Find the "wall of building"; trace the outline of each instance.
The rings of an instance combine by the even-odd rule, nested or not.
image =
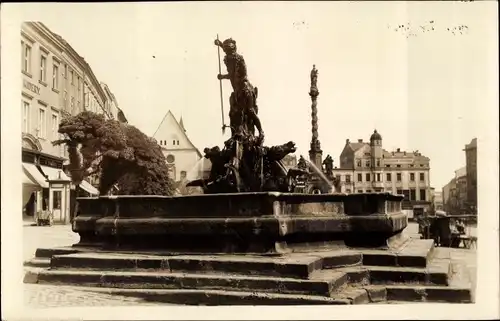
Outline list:
[[[346,169],[334,168],[333,171],[333,175],[339,182],[340,180],[340,188],[339,192],[344,193],[353,193],[357,192],[355,188],[355,183],[353,178],[354,178],[355,171],[350,169]]]
[[[467,202],[467,206],[472,213],[477,213],[477,140],[475,137],[470,143],[466,145],[464,150],[466,157],[466,169],[467,191],[467,197],[466,195]]]
[[[100,83],[96,80],[94,75],[88,71],[85,75],[85,80],[84,84],[85,88],[85,109],[100,114],[104,114],[108,120],[110,118],[110,114],[106,109],[106,97],[104,92],[101,87]]]
[[[186,149],[183,150],[179,149],[171,150],[173,149],[165,149],[161,148],[164,154],[168,165],[173,170],[171,178],[177,181],[181,179],[182,172],[186,172],[186,178],[189,180],[194,180],[200,178],[200,173],[203,169],[203,165],[197,152],[192,150]]]
[[[113,119],[118,120],[118,113],[119,111],[118,104],[114,95],[109,88],[107,84],[101,82],[100,85],[104,93],[106,98],[104,106],[105,111],[109,117]]]
[[[78,114],[90,106],[93,112],[103,113],[106,100],[104,93],[90,67],[80,55],[61,37],[39,22],[26,22],[21,25],[20,33],[21,73],[22,78],[21,91],[21,114],[23,170],[25,181],[23,181],[23,195],[27,194],[30,200],[34,200],[35,205],[29,204],[30,209],[34,208],[36,212],[43,208],[56,213],[65,221],[69,218],[70,188],[74,188],[65,174],[65,182],[56,183],[56,178],[52,177],[53,169],[63,170],[68,155],[65,146],[53,146],[52,142],[63,137],[58,133],[59,123],[64,117]],[[33,176],[26,172],[26,168],[34,168],[42,174],[49,183],[49,188],[45,187],[45,182],[39,183]],[[52,196],[61,193],[63,208],[59,208],[62,203]],[[23,207],[28,206],[23,200]],[[36,197],[29,197],[29,193]]]
[[[368,143],[360,139],[352,143],[348,138],[340,157],[340,168],[334,168],[335,177],[340,175],[341,183],[341,191],[358,193],[367,192],[390,192],[396,194],[403,194],[407,196],[407,200],[411,206],[422,206],[429,209],[431,202],[430,171],[430,160],[416,151],[410,152],[398,150],[389,153],[383,149],[382,138],[378,133],[374,132]]]
[[[470,209],[467,202],[467,190],[468,192],[466,171],[465,167],[455,170],[455,176],[448,184],[443,187],[443,206],[445,210],[451,214],[470,214]]]
[[[58,126],[65,110],[62,98],[62,94],[66,88],[63,78],[63,67],[69,59],[62,53],[62,46],[39,26],[31,24],[23,23],[21,27],[21,72],[22,76],[21,99],[21,126],[23,134],[40,144],[40,151],[58,157],[65,157],[64,149],[52,145],[52,141],[59,139]]]
[[[189,139],[183,126],[178,122],[170,111],[169,111],[163,120],[154,136],[161,148],[165,156],[167,164],[171,171],[171,178],[177,181],[181,179],[182,172],[186,172],[186,178],[189,180],[199,179],[203,174],[204,163],[201,155],[197,148],[193,145]]]

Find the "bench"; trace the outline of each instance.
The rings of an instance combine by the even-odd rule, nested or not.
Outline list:
[[[470,236],[462,235],[459,237],[464,246],[464,248],[470,249],[471,248],[477,248],[477,237],[475,236]]]

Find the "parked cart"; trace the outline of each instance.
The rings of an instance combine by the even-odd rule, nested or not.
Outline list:
[[[41,226],[46,225],[52,226],[53,225],[54,215],[53,217],[53,212],[48,210],[42,210],[35,213],[35,222],[37,226]]]

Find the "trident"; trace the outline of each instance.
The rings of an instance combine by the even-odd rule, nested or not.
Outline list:
[[[226,127],[224,119],[224,115],[223,98],[222,79],[219,79],[220,89],[221,108],[222,128],[222,133],[224,136],[225,132],[225,129]],[[219,74],[221,74],[221,68],[220,51],[220,47],[221,46],[217,45],[218,53],[218,62]],[[217,41],[219,44],[219,37],[217,33]]]

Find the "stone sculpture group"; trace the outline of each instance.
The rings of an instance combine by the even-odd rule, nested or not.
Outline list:
[[[222,151],[219,147],[205,148],[205,157],[211,161],[212,166],[209,178],[197,180],[189,183],[188,186],[202,186],[205,194],[221,193],[271,191],[288,192],[293,191],[296,177],[303,173],[299,170],[287,171],[281,160],[288,154],[296,151],[295,143],[291,141],[281,145],[270,147],[264,146],[264,132],[258,114],[257,100],[258,96],[258,89],[252,85],[249,80],[246,63],[243,56],[237,52],[236,40],[230,38],[223,41],[215,40],[215,45],[221,47],[225,53],[224,62],[227,68],[227,74],[220,74],[216,77],[220,80],[226,79],[230,80],[233,90],[230,96],[230,109],[229,113],[230,123],[227,127],[231,128],[231,137],[225,142]],[[260,133],[256,136],[255,128]]]

